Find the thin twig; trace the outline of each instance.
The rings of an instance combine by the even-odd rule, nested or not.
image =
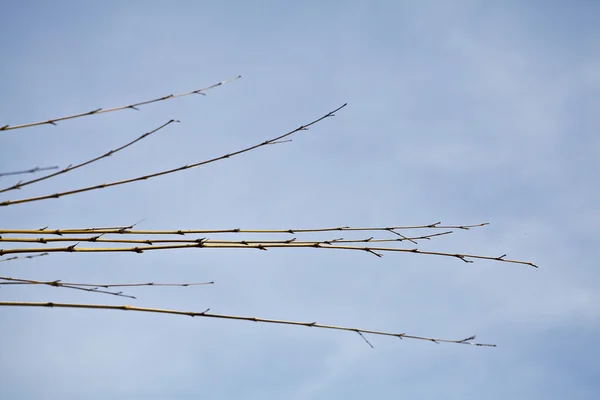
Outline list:
[[[84,253],[91,252],[127,252],[142,253],[146,251],[174,249],[209,249],[213,248],[220,249],[224,248],[237,249],[253,249],[266,250],[270,248],[310,248],[343,250],[364,251],[380,257],[383,256],[378,252],[398,252],[448,257],[457,258],[467,263],[472,263],[472,259],[480,259],[511,263],[528,265],[537,268],[535,264],[529,262],[507,259],[505,254],[498,257],[468,254],[427,251],[416,249],[393,248],[387,247],[367,247],[335,245],[322,242],[318,242],[298,243],[291,241],[284,243],[266,243],[268,242],[242,244],[236,243],[220,244],[208,243],[204,240],[194,244],[153,245],[147,246],[123,247],[97,248],[88,248],[78,247],[78,243],[65,247],[44,247],[44,252],[80,252]],[[17,248],[13,249],[0,249],[0,256],[7,254],[28,253],[35,253],[41,251],[34,248]]]
[[[140,287],[144,286],[167,287],[180,287],[197,286],[214,284],[214,281],[183,283],[156,283],[152,282],[144,283],[100,284],[81,283],[63,282],[59,280],[53,281],[36,281],[17,278],[6,277],[0,276],[0,280],[6,280],[11,282],[0,282],[0,285],[23,284],[42,284],[55,286],[65,285],[87,287],[100,287],[108,289],[114,287]]]
[[[230,229],[195,229],[187,230],[183,229],[171,230],[136,230],[119,227],[109,228],[82,228],[60,229],[48,229],[47,227],[40,229],[10,229],[4,228],[0,229],[0,234],[38,234],[42,233],[58,235],[87,234],[91,232],[95,233],[110,234],[156,235],[217,234],[239,233],[262,234],[288,234],[309,233],[339,231],[384,231],[414,229],[460,229],[467,230],[474,227],[481,227],[489,224],[488,222],[472,225],[440,225],[439,222],[434,224],[411,226],[369,227],[354,227],[344,226],[340,227],[320,228],[278,229],[242,229],[238,228]]]
[[[461,340],[452,340],[427,337],[382,331],[321,324],[314,322],[303,322],[252,317],[232,315],[209,313],[208,310],[201,312],[182,311],[176,310],[137,307],[126,305],[112,305],[65,303],[41,302],[16,302],[0,301],[0,306],[17,307],[37,307],[93,309],[118,310],[180,315],[195,317],[199,317],[223,319],[288,325],[303,326],[307,327],[356,332],[360,334],[367,334],[396,337],[402,339],[411,339],[429,341],[436,343],[450,343],[490,347],[497,347],[493,344],[472,343],[476,336],[471,336]]]
[[[44,285],[84,291],[111,295],[136,299],[134,296],[126,295],[121,292],[114,292],[102,290],[96,287],[97,288],[79,287],[82,285],[63,283],[59,280],[55,281],[40,281],[6,277],[0,277],[0,279],[9,280],[13,282],[0,282],[0,285],[20,284],[37,285]]]
[[[271,144],[302,130],[307,130],[310,126],[315,124],[324,119],[334,116],[336,112],[346,106],[345,104],[321,117],[309,123],[279,136],[237,151],[207,160],[195,163],[190,165],[186,165],[176,168],[134,178],[97,185],[43,196],[0,202],[0,206],[5,206],[42,200],[60,197],[114,186],[121,185],[169,174],[204,165],[225,159]]]
[[[299,241],[295,238],[283,240],[213,240],[204,238],[190,239],[118,239],[103,237],[99,235],[91,237],[83,237],[79,236],[73,237],[40,237],[34,238],[12,237],[6,237],[0,236],[0,242],[23,243],[32,243],[45,244],[55,242],[82,242],[105,243],[130,243],[151,245],[165,243],[197,243],[201,241],[205,243],[224,244],[246,244],[269,243],[289,243],[293,242],[298,243],[309,244],[322,243],[326,244],[337,243],[373,243],[410,241],[414,242],[418,240],[429,240],[434,237],[451,234],[452,230],[443,232],[415,237],[396,238],[382,239],[376,239],[372,237],[364,239],[346,239],[340,238],[316,241]]]
[[[0,193],[6,192],[12,190],[19,189],[25,186],[45,180],[71,171],[98,161],[122,150],[151,135],[174,122],[180,122],[176,120],[172,119],[153,130],[145,133],[136,139],[124,145],[95,158],[76,165],[71,165],[57,172],[32,180],[18,183],[12,186],[0,190]]]
[[[145,219],[145,218],[133,224],[125,226],[100,227],[90,228],[86,228],[85,231],[87,233],[91,232],[95,232],[97,230],[123,231],[130,229],[131,229],[140,223],[146,220]],[[47,226],[34,230],[38,233],[43,232],[47,232],[48,230],[48,226]],[[54,234],[55,230],[53,230]]]
[[[18,257],[20,256],[15,256],[4,259],[0,259],[0,262],[4,262],[16,260],[21,259],[29,259],[44,256],[48,255],[49,253],[44,252],[44,253],[33,255],[24,256]]]
[[[184,93],[167,95],[154,99],[131,104],[130,105],[117,107],[106,109],[101,108],[78,114],[36,122],[17,125],[5,125],[0,127],[0,131],[17,129],[48,124],[56,125],[56,122],[82,117],[127,109],[139,110],[137,107],[152,103],[195,94],[200,94],[204,95],[204,91],[214,88],[241,78],[241,76],[237,76],[237,77],[227,80],[218,83],[205,88],[199,89]]]
[[[176,284],[146,283],[120,284],[96,284],[78,283],[62,282],[61,280],[49,281],[41,281],[18,278],[5,277],[0,276],[0,280],[5,280],[9,282],[0,282],[0,285],[44,285],[91,292],[135,299],[135,296],[127,295],[122,292],[116,292],[99,289],[102,288],[108,289],[114,287],[130,287],[153,286],[163,286],[182,287],[214,284],[214,282],[208,282],[190,283]]]
[[[36,165],[36,167],[26,170],[8,172],[0,173],[0,177],[7,176],[25,174],[31,173],[35,173],[41,171],[51,170],[60,168],[58,167],[60,166],[41,167],[37,167]]]

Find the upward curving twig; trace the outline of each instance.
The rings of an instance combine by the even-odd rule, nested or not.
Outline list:
[[[0,202],[0,206],[7,206],[17,204],[37,201],[61,197],[94,190],[131,183],[138,181],[145,180],[201,166],[232,157],[261,147],[273,144],[280,143],[282,139],[300,131],[306,130],[311,126],[327,118],[334,116],[336,112],[343,108],[348,104],[343,105],[321,117],[286,133],[276,137],[240,150],[217,157],[211,159],[180,167],[134,178],[81,188],[69,191],[61,192],[43,196]]]
[[[90,164],[112,155],[132,145],[157,132],[168,125],[174,122],[180,122],[176,120],[172,119],[151,131],[145,133],[134,140],[128,143],[110,151],[102,155],[76,165],[71,165],[57,172],[35,179],[23,182],[22,181],[12,186],[0,190],[1,193],[22,188],[22,187],[48,179],[71,171]]]
[[[82,117],[127,109],[138,110],[137,106],[140,106],[152,103],[180,97],[182,97],[194,94],[200,94],[204,95],[204,91],[223,85],[241,78],[241,74],[237,77],[220,82],[205,88],[195,90],[184,93],[167,95],[154,99],[117,107],[106,109],[101,108],[82,113],[36,122],[17,125],[8,125],[0,126],[0,131],[5,131],[25,128],[29,127],[49,124],[56,125],[56,122]]]
[[[360,335],[365,334],[396,337],[400,339],[411,339],[428,341],[436,343],[449,343],[470,345],[474,346],[497,347],[493,344],[472,343],[476,337],[475,335],[459,340],[440,339],[436,338],[381,331],[322,324],[314,322],[303,322],[252,317],[221,314],[209,313],[210,308],[202,312],[184,311],[164,309],[148,308],[137,307],[125,305],[111,305],[68,303],[38,302],[16,302],[0,301],[0,306],[13,307],[37,307],[93,309],[116,310],[156,313],[197,317],[224,319],[239,321],[246,321],[287,325],[302,326],[316,328],[354,332]]]

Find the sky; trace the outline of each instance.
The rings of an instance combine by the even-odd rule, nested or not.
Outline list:
[[[592,1],[501,2],[467,1],[220,1],[43,2],[0,1],[0,125],[14,125],[115,106],[198,89],[242,74],[241,79],[196,95],[59,123],[0,132],[0,172],[79,163],[120,146],[172,119],[181,120],[112,156],[75,171],[0,196],[0,202],[53,193],[143,175],[204,160],[262,142],[305,124],[348,102],[337,114],[291,137],[292,142],[264,147],[208,165],[145,181],[48,200],[0,207],[0,228],[25,229],[136,225],[140,229],[271,229],[421,225],[440,221],[447,225],[491,224],[418,243],[421,250],[501,256],[535,263],[538,267],[481,260],[468,264],[452,258],[388,252],[381,258],[362,252],[315,249],[202,249],[125,253],[55,254],[0,263],[0,277],[106,283],[215,281],[214,285],[191,287],[141,287],[122,290],[136,299],[39,286],[2,286],[0,301],[68,302],[162,308],[305,321],[460,340],[476,333],[478,342],[498,344],[495,349],[366,335],[373,349],[355,333],[266,324],[117,311],[0,307],[0,399],[151,399],[168,398],[319,399],[408,398],[431,399],[596,399],[600,393],[600,370],[595,342],[600,332],[600,274],[596,254],[600,207],[600,112],[600,4]],[[385,237],[384,232],[337,232],[298,236],[298,240]],[[290,235],[209,235],[211,239],[288,239]],[[10,186],[23,177],[2,176],[0,187]],[[0,248],[32,247],[36,245],[0,242]]]

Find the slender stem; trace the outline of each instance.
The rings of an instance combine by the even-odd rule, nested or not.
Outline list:
[[[452,234],[452,230],[443,232],[415,237],[376,239],[372,237],[364,239],[347,239],[339,238],[317,241],[299,241],[294,238],[286,240],[239,240],[235,241],[229,240],[213,240],[204,238],[192,239],[123,239],[105,238],[100,235],[89,237],[40,237],[34,238],[12,237],[4,237],[0,236],[0,242],[21,243],[32,243],[45,244],[53,242],[82,242],[105,243],[131,243],[152,245],[162,243],[197,243],[202,240],[204,243],[225,244],[240,244],[277,243],[291,243],[291,242],[308,244],[325,243],[374,243],[395,242],[425,240],[429,240],[434,237]]]
[[[221,249],[225,248],[236,249],[251,249],[266,250],[270,248],[309,248],[364,251],[382,257],[381,252],[398,252],[449,257],[457,258],[468,263],[474,262],[470,259],[481,259],[502,262],[528,265],[537,268],[534,263],[509,259],[506,259],[506,254],[497,257],[468,254],[427,251],[416,249],[393,248],[389,247],[370,247],[339,245],[330,244],[323,242],[318,242],[298,243],[290,241],[285,243],[249,243],[243,244],[235,243],[219,244],[211,243],[199,239],[198,243],[192,244],[155,245],[128,247],[90,248],[77,247],[77,244],[65,247],[44,247],[43,252],[79,252],[83,253],[92,252],[129,252],[142,253],[145,251],[152,251],[172,249]],[[0,256],[7,254],[28,253],[36,253],[41,251],[35,248],[18,248],[14,249],[0,249]]]
[[[149,136],[170,124],[177,121],[172,119],[153,130],[145,133],[136,139],[120,147],[110,151],[100,156],[76,165],[71,165],[57,172],[35,179],[29,181],[21,182],[9,187],[0,190],[0,193],[6,192],[12,190],[19,189],[25,186],[45,180],[71,171],[108,157],[124,149]]]
[[[57,166],[51,166],[49,167],[36,167],[26,170],[16,171],[6,172],[0,173],[0,177],[7,176],[24,174],[40,172],[41,171],[52,170],[60,168]]]
[[[171,94],[154,99],[131,104],[130,105],[115,107],[107,109],[101,109],[101,108],[78,114],[71,115],[42,121],[17,125],[8,125],[0,126],[0,131],[19,129],[47,124],[56,125],[57,122],[82,117],[123,110],[128,109],[138,110],[137,107],[148,104],[175,98],[182,97],[194,94],[201,94],[205,91],[239,79],[242,76],[237,76],[237,77],[217,83],[208,87],[178,94]]]
[[[126,184],[138,181],[145,180],[201,166],[225,159],[265,146],[277,143],[282,139],[302,130],[307,130],[309,126],[313,125],[326,118],[334,116],[336,112],[346,106],[345,104],[321,117],[307,124],[281,135],[258,144],[227,154],[207,160],[195,163],[190,165],[186,165],[176,168],[134,178],[81,188],[69,191],[61,192],[43,196],[0,202],[0,206],[6,206],[16,204],[25,203],[61,197],[104,188]]]
[[[4,259],[0,259],[0,262],[5,262],[12,261],[20,259],[28,259],[45,256],[49,254],[47,253],[44,252],[44,253],[37,254],[20,257],[19,256],[15,256]]]
[[[0,279],[9,280],[13,282],[0,282],[0,285],[20,284],[37,285],[44,285],[64,288],[83,291],[96,293],[105,294],[136,299],[134,296],[126,295],[121,292],[114,292],[110,291],[102,290],[98,288],[81,287],[81,285],[65,283],[58,281],[53,281],[47,282],[15,278],[5,277],[0,277]]]
[[[238,228],[228,229],[195,229],[187,230],[183,229],[171,230],[134,230],[127,227],[97,228],[50,229],[46,227],[41,229],[0,229],[0,235],[5,234],[39,234],[41,233],[59,235],[84,234],[94,233],[101,234],[122,234],[145,235],[175,235],[198,234],[240,233],[263,234],[286,234],[309,233],[340,231],[386,231],[410,229],[458,229],[467,230],[474,227],[481,227],[489,224],[489,222],[471,225],[442,225],[438,222],[433,224],[410,226],[370,227],[354,227],[344,226],[340,227],[318,228],[278,229],[242,229]]]
[[[15,307],[39,307],[93,309],[116,310],[157,313],[198,317],[224,319],[239,321],[246,321],[277,324],[301,326],[333,330],[337,330],[354,332],[360,334],[366,334],[396,337],[402,339],[412,339],[429,341],[437,343],[447,343],[464,344],[478,346],[497,347],[493,344],[472,343],[476,339],[474,335],[461,340],[452,340],[412,335],[374,330],[322,324],[314,322],[303,322],[242,316],[222,314],[208,313],[209,309],[203,312],[183,311],[166,309],[146,308],[124,305],[111,305],[68,303],[38,302],[18,302],[0,301],[0,306]]]
[[[41,284],[55,286],[60,286],[65,285],[87,287],[100,287],[104,288],[119,287],[140,287],[144,286],[177,287],[197,286],[214,284],[215,281],[182,283],[157,283],[151,282],[145,283],[101,284],[81,283],[63,282],[59,280],[53,281],[39,281],[8,277],[0,276],[0,280],[6,280],[11,282],[0,282],[0,285],[23,284]]]

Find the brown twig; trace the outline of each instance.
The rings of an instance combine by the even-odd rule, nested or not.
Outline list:
[[[64,235],[98,233],[107,234],[159,235],[214,234],[244,233],[247,234],[287,234],[310,233],[338,231],[384,231],[414,229],[458,229],[467,230],[474,227],[481,227],[490,224],[486,222],[472,225],[441,225],[437,223],[425,225],[407,226],[373,227],[354,227],[344,226],[340,227],[320,228],[278,229],[242,229],[238,228],[230,229],[195,229],[187,230],[183,229],[171,230],[134,230],[126,227],[98,228],[47,229],[48,227],[37,229],[12,229],[4,228],[0,229],[0,234],[36,234],[44,233],[62,236]]]
[[[130,229],[131,229],[137,225],[145,220],[145,218],[133,224],[125,226],[102,227],[86,228],[84,229],[86,233],[95,232],[96,230],[123,231]],[[34,230],[38,233],[43,232],[47,232],[48,230],[48,226],[45,226],[45,227]],[[3,233],[9,233],[7,232],[9,231],[5,232]],[[53,230],[54,234],[55,230]]]
[[[0,306],[15,307],[37,307],[93,309],[116,310],[156,313],[197,317],[224,319],[239,321],[246,321],[287,325],[301,326],[325,329],[355,332],[362,335],[366,334],[396,337],[402,339],[411,339],[428,341],[436,343],[449,343],[471,345],[475,346],[496,347],[496,345],[492,344],[472,343],[476,336],[471,336],[461,340],[454,340],[442,339],[412,335],[404,333],[396,333],[366,329],[321,324],[314,322],[303,322],[252,317],[232,315],[209,313],[210,308],[202,312],[183,311],[166,309],[146,308],[124,305],[112,305],[65,303],[41,302],[16,302],[0,301]]]
[[[227,80],[218,83],[205,88],[199,89],[184,93],[164,96],[154,99],[131,104],[130,105],[104,109],[100,108],[83,113],[36,122],[17,125],[8,125],[0,126],[0,131],[4,131],[24,128],[29,127],[49,124],[56,125],[56,122],[71,119],[110,112],[128,109],[138,110],[137,107],[148,104],[175,98],[182,97],[194,94],[200,94],[204,95],[204,91],[214,88],[241,78],[241,76],[237,76],[237,77]]]
[[[284,243],[269,243],[265,242],[257,243],[248,243],[244,244],[234,243],[220,244],[210,243],[205,240],[201,240],[194,244],[152,245],[146,246],[124,247],[96,248],[86,248],[78,247],[78,243],[65,247],[44,247],[44,252],[67,252],[71,253],[82,252],[127,252],[142,253],[145,251],[149,251],[173,249],[196,249],[200,248],[205,249],[217,248],[244,249],[253,249],[266,250],[270,248],[310,248],[343,250],[364,251],[380,257],[383,255],[379,252],[398,252],[448,257],[457,258],[467,263],[472,263],[472,259],[481,259],[502,262],[528,265],[537,268],[534,263],[509,259],[506,259],[506,254],[498,257],[467,254],[429,251],[420,250],[415,248],[411,249],[384,247],[365,247],[329,244],[322,242],[316,242],[298,243],[291,241]],[[0,249],[0,256],[7,254],[28,253],[35,253],[41,251],[34,248],[17,248],[13,249]]]
[[[60,166],[41,167],[37,167],[36,165],[36,167],[26,170],[8,172],[0,173],[0,177],[7,176],[25,174],[31,173],[35,173],[41,171],[51,170],[60,168],[58,167]]]
[[[0,190],[0,194],[12,190],[19,189],[25,186],[45,180],[71,171],[108,157],[130,146],[160,130],[173,122],[180,122],[176,120],[172,119],[153,130],[145,133],[136,139],[124,145],[95,158],[76,165],[71,165],[57,172],[32,180],[18,183],[14,185]]]
[[[299,241],[295,238],[284,240],[213,240],[204,238],[190,239],[118,239],[102,237],[99,235],[91,237],[40,237],[34,238],[12,237],[6,237],[0,236],[0,242],[21,243],[32,243],[45,244],[55,242],[82,242],[105,243],[122,243],[145,244],[150,245],[166,243],[197,243],[201,241],[205,243],[224,244],[246,244],[269,243],[292,243],[290,242],[309,244],[322,243],[326,244],[337,243],[373,243],[409,241],[414,242],[418,240],[429,240],[434,237],[451,234],[452,230],[443,232],[415,237],[376,239],[372,237],[364,239],[347,239],[339,238],[317,241]]]
[[[121,185],[169,174],[204,165],[225,159],[271,144],[279,143],[280,140],[302,130],[307,130],[310,126],[315,124],[326,118],[334,116],[336,112],[346,106],[345,104],[321,117],[309,123],[279,136],[237,151],[207,160],[188,165],[181,166],[181,167],[163,171],[134,178],[97,185],[43,196],[0,202],[0,206],[5,206],[42,200],[60,197],[114,186]]]

